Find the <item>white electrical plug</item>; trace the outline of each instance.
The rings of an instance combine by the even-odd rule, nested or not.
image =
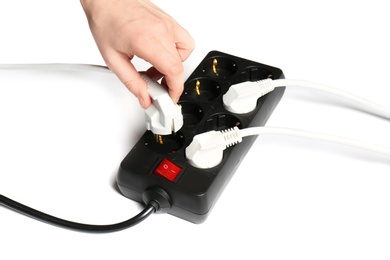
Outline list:
[[[146,82],[148,86],[148,92],[152,99],[152,103],[145,111],[146,128],[151,131],[155,134],[160,135],[168,135],[178,131],[183,125],[183,117],[181,107],[173,102],[173,101],[170,97],[166,88],[160,84],[151,80],[149,77],[142,73],[141,76]]]
[[[195,167],[204,169],[207,168],[211,168],[216,166],[222,161],[223,157],[223,152],[226,148],[234,145],[238,143],[242,142],[242,138],[237,127],[221,131],[211,131],[199,134],[194,136],[193,140],[190,144],[185,150],[186,156],[190,164]]]
[[[266,79],[264,80],[256,81],[254,82],[248,81],[236,84],[231,86],[227,92],[223,97],[223,103],[226,109],[231,112],[237,114],[241,114],[248,113],[252,111],[256,108],[258,98],[259,98],[274,90],[275,87],[271,79]]]

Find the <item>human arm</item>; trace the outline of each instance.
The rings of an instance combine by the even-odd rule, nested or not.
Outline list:
[[[151,102],[147,89],[146,82],[142,79],[131,61],[136,56],[148,62],[154,67],[146,72],[151,78],[158,78],[164,75],[164,80],[168,87],[169,94],[173,100],[177,102],[183,90],[184,84],[184,70],[182,62],[188,58],[194,48],[194,42],[189,33],[170,16],[158,7],[148,0],[80,0],[86,14],[91,31],[100,52],[107,65],[118,77],[121,81],[138,99],[142,107],[147,108]]]

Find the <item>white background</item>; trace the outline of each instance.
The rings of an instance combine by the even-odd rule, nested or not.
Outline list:
[[[0,206],[0,259],[281,259],[390,259],[390,164],[387,158],[350,148],[316,141],[280,136],[261,136],[257,140],[220,198],[206,222],[197,226],[167,214],[155,214],[139,225],[120,232],[108,234],[86,234],[50,226]],[[113,75],[82,71],[70,72],[38,71],[0,71],[0,193],[39,210],[70,220],[94,224],[116,223],[135,215],[143,207],[120,195],[114,187],[116,172],[120,162],[144,130],[143,112],[137,101]],[[191,33],[197,44],[192,56],[185,62],[186,78],[210,50],[218,50],[280,68],[284,71],[286,78],[316,81],[356,94],[389,107],[390,94],[388,81],[390,52],[388,4],[384,1],[289,1],[285,0],[265,1],[157,1],[153,1],[170,14]],[[1,0],[0,5],[0,63],[77,63],[104,64],[92,38],[79,1],[60,0],[12,1]],[[336,134],[390,147],[389,122],[349,108],[322,93],[289,87],[267,125],[288,127]],[[140,71],[148,65],[136,58],[135,63]]]

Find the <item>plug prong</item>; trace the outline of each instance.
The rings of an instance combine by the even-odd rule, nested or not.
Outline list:
[[[162,135],[157,135],[158,142],[162,145],[163,143]]]

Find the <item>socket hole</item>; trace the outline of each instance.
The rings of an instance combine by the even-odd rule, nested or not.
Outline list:
[[[184,123],[184,126],[188,127],[192,127],[198,124],[202,119],[204,115],[203,109],[199,106],[189,102],[180,102],[182,103],[178,103],[182,106],[182,111]]]
[[[273,79],[273,74],[268,70],[263,68],[257,67],[248,67],[240,73],[239,77],[240,81],[256,81],[269,78]]]
[[[151,132],[152,131],[147,131],[145,137],[145,145],[155,152],[163,154],[172,153],[174,153],[178,151],[184,144],[184,136],[180,131],[172,134],[170,135],[156,135]]]
[[[232,76],[237,70],[237,64],[232,59],[224,57],[220,57],[216,56],[217,57],[212,57],[208,59],[204,62],[203,68],[203,72],[204,72],[211,76],[221,78],[226,78]]]
[[[216,131],[222,130],[236,126],[241,129],[242,128],[242,124],[240,120],[236,117],[232,115],[226,114],[218,114],[213,116],[212,116],[205,121],[205,131],[218,130]]]
[[[188,96],[191,99],[198,102],[205,102],[213,100],[219,96],[221,92],[221,89],[220,85],[216,82],[212,80],[205,78],[197,78],[187,83],[185,87],[184,94]]]

